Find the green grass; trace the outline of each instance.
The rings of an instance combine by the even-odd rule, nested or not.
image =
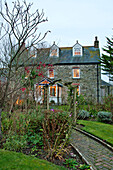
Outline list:
[[[31,156],[24,155],[23,153],[17,153],[12,151],[8,151],[1,149],[0,150],[0,170],[10,170],[14,169],[17,170],[63,170],[67,169],[65,167],[61,167],[53,164],[47,161],[40,159],[31,157]]]
[[[104,140],[113,146],[113,125],[111,125],[99,122],[92,121],[78,120],[78,123],[81,124],[82,124],[86,126],[81,129],[86,130],[84,131],[88,132]]]

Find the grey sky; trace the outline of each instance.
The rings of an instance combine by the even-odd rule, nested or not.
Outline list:
[[[49,17],[48,18],[48,23],[43,24],[41,27],[44,30],[49,29],[51,30],[51,34],[47,36],[47,39],[51,44],[54,40],[60,46],[73,46],[77,39],[81,45],[92,45],[95,36],[98,36],[98,38],[100,42],[100,47],[102,47],[106,44],[106,40],[105,36],[110,36],[110,38],[112,34],[113,22],[113,0],[78,0],[34,0],[34,6],[40,9],[44,9],[45,13],[45,16]]]
[[[73,46],[76,42],[77,39],[81,45],[93,45],[94,37],[97,36],[100,42],[100,48],[102,48],[105,44],[106,46],[106,36],[110,37],[112,36],[113,20],[113,0],[27,0],[27,2],[33,2],[32,8],[34,12],[37,9],[44,9],[45,15],[48,19],[48,22],[44,23],[43,24],[39,26],[40,31],[43,33],[48,30],[52,31],[51,32],[46,38],[47,41],[51,44],[52,44],[54,40],[59,46]],[[11,4],[11,0],[7,0],[7,2]]]

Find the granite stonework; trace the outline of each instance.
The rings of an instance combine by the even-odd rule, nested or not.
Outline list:
[[[63,84],[67,82],[77,83],[80,84],[80,94],[84,95],[88,100],[89,101],[98,102],[100,97],[100,88],[101,74],[101,70],[99,66],[96,65],[98,64],[94,64],[90,65],[54,65],[55,79],[61,79],[62,81],[61,83]],[[79,67],[80,69],[80,78],[73,78],[72,71],[74,67]],[[67,89],[64,85],[65,90],[63,90],[63,95],[65,95],[65,99],[67,98]],[[65,103],[66,100],[64,100]],[[98,92],[98,96],[97,94]]]
[[[83,46],[78,43],[78,40],[75,45],[71,47],[58,47],[55,43],[54,41],[53,45],[47,50],[51,52],[46,55],[41,57],[41,62],[45,61],[44,59],[46,58],[46,60],[45,64],[49,66],[52,64],[52,68],[54,71],[54,80],[60,79],[63,81],[59,82],[62,84],[62,104],[65,104],[67,100],[67,89],[68,89],[65,85],[65,83],[73,82],[71,83],[77,85],[77,84],[81,87],[79,88],[80,94],[84,95],[89,102],[91,101],[94,103],[100,102],[100,95],[101,78],[100,59],[100,55],[99,42],[96,36],[95,38],[94,45],[90,46]],[[80,78],[73,78],[73,68],[79,68],[80,72]],[[45,76],[49,77],[48,76],[48,71],[47,71]]]

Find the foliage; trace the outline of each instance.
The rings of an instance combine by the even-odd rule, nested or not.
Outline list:
[[[111,39],[107,37],[107,47],[106,45],[104,49],[103,47],[103,51],[107,54],[102,54],[101,61],[101,65],[103,68],[103,70],[107,72],[107,74],[108,72],[110,76],[111,74],[111,80],[113,81],[112,77],[113,79],[113,38],[111,38]]]
[[[36,158],[25,155],[21,153],[17,153],[12,151],[7,151],[2,149],[1,151],[0,149],[0,169],[12,169],[19,170],[17,169],[26,170],[34,169],[47,170],[65,170],[65,168],[60,166],[55,165],[45,160],[43,160]]]
[[[80,169],[82,169],[87,170],[85,169],[90,170],[90,166],[85,164],[81,164],[79,168]]]
[[[101,122],[91,121],[82,120],[78,120],[78,123],[86,126],[82,127],[82,129],[98,137],[107,142],[113,146],[113,134],[112,136],[113,132],[113,125],[107,124]]]
[[[103,101],[102,110],[111,112],[112,114],[112,120],[113,118],[113,95],[108,95],[110,96],[104,97]]]
[[[90,170],[90,166],[85,164],[80,164],[80,166],[76,160],[71,158],[72,159],[65,159],[64,165],[65,164],[67,168],[70,168],[76,170],[79,168],[79,169],[83,169],[86,170],[84,169]]]
[[[35,111],[31,110],[30,109],[28,113],[18,113],[20,112],[15,113],[9,118],[7,118],[7,113],[6,116],[3,112],[2,123],[2,129],[4,134],[3,137],[4,142],[3,147],[10,150],[20,151],[23,149],[28,147],[28,146],[32,148],[32,153],[34,153],[33,150],[36,149],[40,148],[44,148],[47,153],[47,158],[49,158],[53,159],[53,157],[56,157],[60,159],[64,153],[68,151],[66,147],[69,141],[69,137],[71,129],[71,121],[72,123],[71,117],[68,113],[60,110],[56,110],[50,109],[52,110],[43,110]]]
[[[80,94],[82,95],[77,96],[78,106],[82,105],[86,105],[87,103],[87,101],[84,95]]]
[[[112,120],[112,116],[111,112],[100,111],[99,113],[98,111],[98,120],[104,122],[111,122]]]
[[[27,141],[25,137],[26,136],[15,135],[17,134],[13,135],[12,134],[8,136],[7,137],[6,141],[3,145],[4,149],[16,151],[21,151],[21,150],[26,148],[27,146]]]
[[[18,112],[13,114],[10,118],[3,112],[2,117],[2,125],[3,139],[5,142],[3,145],[5,149],[14,150],[16,151],[21,150],[24,148],[28,147],[28,143],[32,148],[32,146],[37,145],[41,147],[43,146],[43,139],[42,134],[43,132],[41,131],[42,127],[42,122],[43,116],[41,116],[40,112],[35,112],[32,110],[30,110],[27,114],[23,113],[18,113]]]
[[[50,157],[52,160],[54,156],[55,157],[62,158],[62,156],[65,152],[66,151],[65,148],[69,140],[69,137],[71,129],[71,122],[72,122],[71,118],[67,112],[64,112],[60,110],[55,110],[51,109],[51,111],[47,110],[44,113],[43,130],[43,135],[44,147],[47,151],[48,149],[48,156],[46,157]]]
[[[84,110],[80,110],[78,114],[78,118],[81,119],[86,119],[90,117],[88,116],[90,116],[88,111]]]
[[[67,168],[72,168],[76,170],[77,168],[76,167],[78,164],[76,160],[74,159],[66,159],[64,163],[65,164]]]

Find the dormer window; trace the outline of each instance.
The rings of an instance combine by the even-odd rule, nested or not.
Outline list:
[[[53,57],[54,56],[59,57],[59,49],[57,45],[55,43],[55,41],[50,49],[50,56]]]
[[[78,42],[77,40],[77,42],[73,47],[73,56],[82,56],[82,47]]]

